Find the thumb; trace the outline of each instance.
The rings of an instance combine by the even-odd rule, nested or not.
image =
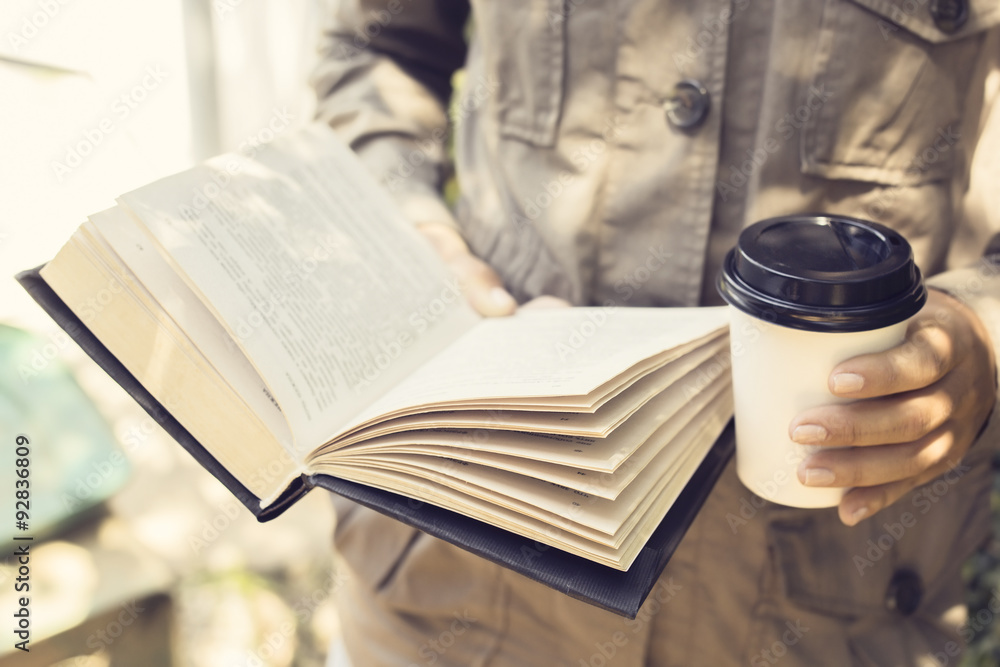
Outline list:
[[[449,264],[458,278],[466,299],[480,315],[489,317],[510,315],[517,309],[517,302],[504,288],[498,275],[490,266],[470,253],[464,253],[453,257]]]
[[[489,317],[510,315],[517,309],[517,302],[504,288],[500,278],[492,267],[472,254],[465,242],[453,227],[440,223],[424,223],[416,227],[430,241],[438,253],[457,277],[465,298],[479,314]]]

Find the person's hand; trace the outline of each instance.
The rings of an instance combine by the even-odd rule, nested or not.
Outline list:
[[[417,225],[417,229],[429,240],[446,263],[457,277],[464,296],[477,312],[486,317],[511,315],[517,308],[517,301],[504,289],[501,279],[489,265],[473,255],[465,242],[454,228],[442,223],[426,223]]]
[[[518,308],[520,310],[542,310],[547,309],[571,307],[572,304],[561,298],[549,295],[542,295],[533,299]]]
[[[853,448],[819,450],[800,463],[797,474],[802,483],[812,486],[852,487],[839,504],[839,519],[851,526],[891,504],[917,486],[927,482],[958,464],[973,442],[996,400],[996,364],[987,331],[974,313],[952,297],[931,289],[927,304],[910,323],[904,343],[886,352],[857,356],[838,365],[829,376],[829,390],[836,396],[860,400],[845,405],[828,405],[806,410],[795,417],[788,428],[791,438],[800,444]]]
[[[476,311],[486,317],[510,315],[519,309],[517,302],[504,288],[501,280],[492,267],[471,253],[466,243],[452,227],[441,223],[426,223],[417,225],[417,229],[428,239],[458,278],[463,294]],[[544,295],[535,298],[520,307],[520,309],[537,309],[569,307],[570,303],[558,297]]]

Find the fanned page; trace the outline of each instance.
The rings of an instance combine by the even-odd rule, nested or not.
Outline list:
[[[628,519],[640,504],[653,500],[649,491],[677,470],[676,463],[688,454],[703,456],[701,448],[693,447],[694,434],[711,424],[715,436],[722,429],[730,402],[728,394],[709,395],[706,391],[707,400],[699,402],[684,418],[669,422],[644,445],[649,451],[636,475],[611,498],[606,498],[587,490],[572,489],[528,476],[481,465],[436,457],[400,454],[377,461],[377,469],[398,471],[416,475],[466,492],[478,488],[484,499],[496,501],[497,505],[516,509],[530,506],[615,538],[616,546],[626,537],[621,531]],[[677,438],[683,432],[687,437]]]
[[[377,437],[360,444],[335,451],[324,459],[331,465],[361,457],[378,457],[396,453],[425,454],[476,463],[546,479],[572,488],[601,487],[619,483],[623,473],[634,472],[640,457],[635,456],[650,436],[666,422],[683,413],[690,417],[702,401],[729,386],[728,376],[720,375],[706,384],[702,378],[708,376],[717,360],[705,361],[670,387],[653,398],[605,437],[560,437],[552,434],[484,429],[434,429],[410,431]]]
[[[412,440],[408,443],[397,436],[401,443],[397,444],[376,441],[357,450],[349,451],[335,463],[368,461],[377,468],[381,460],[420,457],[429,461],[445,462],[453,470],[457,462],[478,464],[477,470],[493,472],[503,470],[559,485],[566,488],[614,500],[622,490],[648,463],[657,450],[655,443],[673,442],[680,430],[721,392],[729,390],[729,382],[719,381],[698,392],[688,400],[684,400],[680,391],[670,391],[650,403],[607,438],[597,439],[586,449],[569,446],[565,448],[566,462],[546,460],[544,451],[538,460],[526,458],[526,453],[543,439],[535,434],[501,434],[508,437],[521,436],[519,444],[524,451],[515,456],[497,453],[488,441],[495,435],[487,432],[483,451],[442,446],[430,438],[431,445],[422,447]],[[600,469],[580,467],[580,463],[607,464]],[[427,434],[441,436],[440,441],[447,441],[448,432],[435,431]]]
[[[119,204],[134,213],[172,262],[173,267],[218,319],[265,379],[290,425],[298,457],[322,443],[351,418],[474,325],[479,318],[461,297],[458,287],[428,243],[399,214],[350,151],[327,127],[313,126],[261,148],[253,160],[226,154],[188,171],[163,179],[120,197]]]
[[[394,464],[377,466],[344,464],[337,466],[337,474],[380,488],[402,490],[406,495],[460,511],[467,515],[514,531],[521,535],[621,570],[628,569],[646,540],[672,505],[723,428],[731,413],[731,395],[725,391],[715,396],[701,414],[687,422],[673,443],[657,447],[657,453],[618,500],[610,501],[569,490],[562,491],[562,497],[544,501],[528,489],[556,488],[524,478],[506,484],[501,478],[511,479],[510,475],[493,471],[488,486],[481,486],[466,479],[467,466],[457,462],[452,465],[453,474],[431,471],[426,468]],[[544,509],[531,501],[547,504],[550,509]]]
[[[581,398],[576,407],[585,413],[626,388],[636,377],[630,371],[640,365],[651,373],[670,358],[669,352],[695,341],[712,338],[728,325],[728,312],[725,307],[711,308],[570,308],[520,311],[513,317],[482,320],[445,351],[429,361],[352,421],[356,427],[382,416],[411,412],[414,407],[440,405],[495,408],[516,404],[522,409],[530,406],[532,400],[543,406],[550,405],[545,398]],[[606,386],[613,387],[596,399],[589,395]],[[608,381],[618,377],[617,385]]]
[[[628,385],[592,412],[549,410],[486,409],[434,410],[387,419],[368,427],[356,430],[315,452],[314,456],[348,447],[367,446],[374,437],[403,432],[408,436],[422,429],[439,433],[441,429],[489,431],[491,435],[491,445],[496,442],[496,436],[506,431],[527,432],[544,437],[566,441],[573,436],[584,438],[605,437],[650,400],[670,388],[694,368],[710,357],[725,350],[728,355],[729,340],[721,332],[717,337],[706,340],[699,340],[675,349],[676,356],[661,367]],[[533,459],[537,456],[540,443],[536,442],[525,455]],[[716,364],[715,373],[725,366],[725,362],[712,362]],[[703,383],[711,379],[706,372],[699,380]]]

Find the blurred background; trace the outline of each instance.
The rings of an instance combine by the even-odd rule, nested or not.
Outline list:
[[[336,582],[331,553],[332,513],[326,493],[311,493],[278,521],[260,525],[221,485],[180,448],[39,309],[10,277],[50,259],[87,215],[112,205],[116,196],[247,141],[268,141],[268,127],[289,131],[311,119],[315,102],[307,81],[327,3],[322,0],[3,0],[0,7],[0,369],[0,486],[11,499],[0,506],[0,604],[7,628],[16,605],[13,542],[14,437],[21,432],[31,439],[31,497],[30,552],[31,653],[14,650],[7,629],[0,645],[0,666],[36,667],[321,665],[338,625],[329,594]]]
[[[273,523],[258,524],[218,482],[191,459],[53,324],[9,276],[49,260],[87,215],[111,205],[117,195],[248,141],[267,141],[268,127],[289,131],[311,119],[315,100],[306,80],[314,62],[320,28],[334,0],[3,0],[0,12],[0,323],[0,458],[0,489],[14,489],[13,438],[21,432],[31,440],[31,653],[16,652],[9,641],[0,642],[0,666],[322,666],[327,646],[339,631],[329,594],[338,581],[330,547],[333,514],[326,494],[314,492]],[[990,610],[1000,583],[1000,548],[995,540],[966,564],[971,610]],[[0,608],[5,617],[16,608],[13,501],[0,503]],[[1000,665],[1000,639],[994,613],[970,621],[977,637],[963,665]],[[993,493],[994,517],[1000,517],[1000,493]]]

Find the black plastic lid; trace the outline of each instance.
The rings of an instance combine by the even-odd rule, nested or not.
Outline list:
[[[782,326],[813,331],[847,332],[877,329],[905,320],[920,310],[926,300],[926,293],[909,244],[901,235],[882,225],[844,216],[809,214],[774,218],[753,224],[741,233],[736,247],[728,253],[716,284],[719,292],[728,303],[753,316]]]

